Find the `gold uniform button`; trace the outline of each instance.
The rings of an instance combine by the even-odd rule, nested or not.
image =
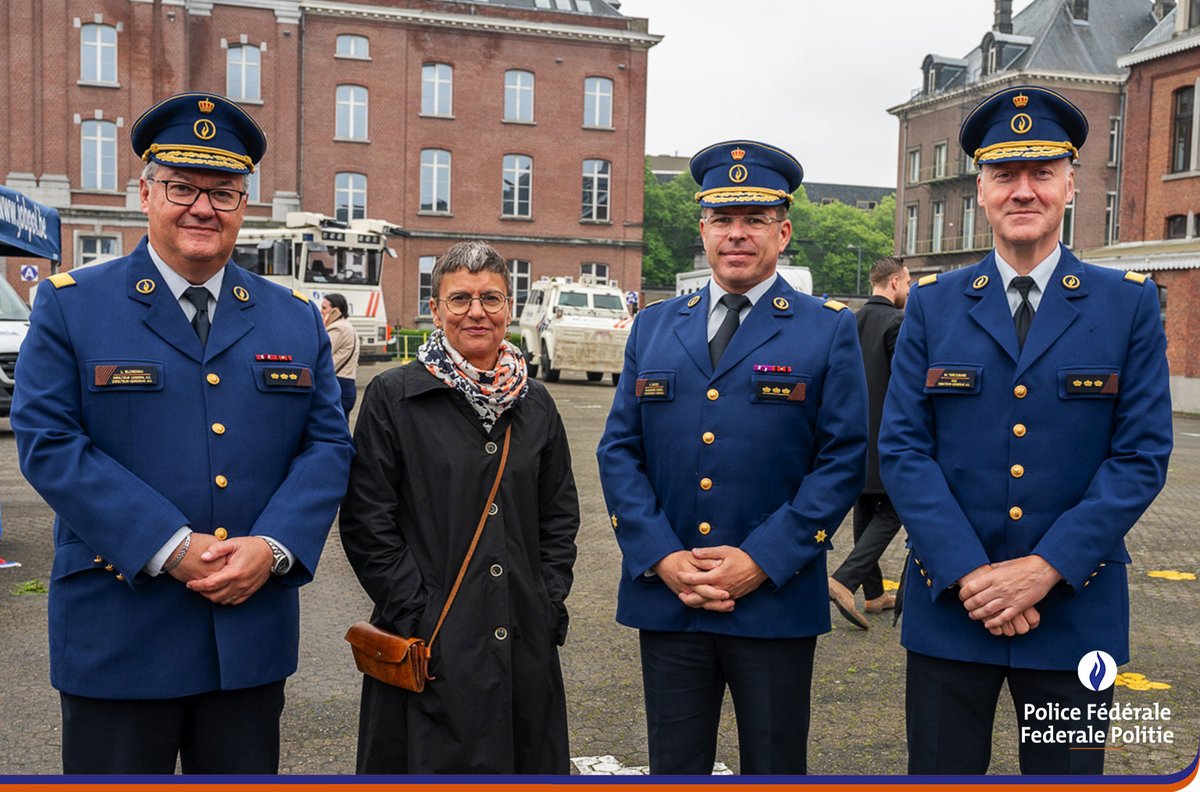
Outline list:
[[[1027,427],[1023,424],[1019,423],[1014,425],[1012,431],[1014,435],[1019,438],[1024,437],[1027,432]]]
[[[1023,515],[1023,511],[1019,506],[1015,506],[1010,509],[1009,514],[1010,518],[1015,521],[1020,520]]]
[[[104,568],[106,572],[113,572],[115,568],[113,564],[107,564]]]
[[[220,541],[224,541],[228,536],[228,531],[223,527],[218,527],[214,532],[215,538]]]
[[[1016,464],[1018,465],[1014,465],[1010,468],[1010,472],[1013,478],[1019,478],[1023,476],[1025,471],[1022,465]]]
[[[712,480],[709,478],[702,478],[699,483],[701,489],[707,491],[712,488],[713,484]]]
[[[101,556],[97,555],[94,559],[94,563],[99,564],[105,563],[104,562],[104,560]]]
[[[219,376],[215,373],[209,373],[206,377],[207,382],[211,385],[218,385],[221,381]]]
[[[711,401],[716,401],[719,397],[719,391],[714,388],[708,390],[706,394],[707,398]]]
[[[1015,397],[1019,399],[1025,398],[1028,392],[1027,387],[1023,385],[1019,385],[1014,388],[1013,392]]]
[[[118,581],[124,581],[125,579],[123,575],[124,574],[118,573],[114,578]]]
[[[711,525],[707,522],[701,522],[698,527],[698,530],[701,535],[708,535],[712,529]]]
[[[702,436],[702,441],[706,444],[711,445],[715,441],[715,437],[714,433],[710,432],[705,432]]]
[[[223,475],[217,475],[214,480],[215,483],[218,488],[226,488],[228,485],[228,479]]]
[[[222,435],[226,432],[226,427],[221,423],[217,422],[212,424],[212,430],[214,434],[218,435]]]

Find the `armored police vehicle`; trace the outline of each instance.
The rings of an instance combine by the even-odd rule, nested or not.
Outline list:
[[[624,359],[624,351],[632,318],[626,307],[625,295],[616,284],[601,281],[586,275],[575,281],[568,277],[543,278],[531,285],[528,298],[519,319],[521,342],[532,377],[540,371],[545,382],[557,382],[562,370],[584,371],[589,381],[598,381],[607,373],[615,386],[619,378]]]

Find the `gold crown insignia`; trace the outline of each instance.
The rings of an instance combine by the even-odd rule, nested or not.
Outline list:
[[[1024,108],[1028,104],[1029,98],[1023,94],[1019,94],[1012,99],[1013,103],[1015,107],[1020,108]]]
[[[199,101],[198,105],[200,112],[207,114],[211,113],[215,108],[215,103],[208,98]]]
[[[743,149],[739,148],[735,148],[731,153],[732,159],[735,161],[741,161],[745,157],[746,153]]]

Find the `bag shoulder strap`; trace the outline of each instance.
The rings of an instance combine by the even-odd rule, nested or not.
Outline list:
[[[444,605],[436,626],[428,643],[428,649],[431,650],[434,642],[462,583],[470,561],[474,553],[499,487],[506,465],[509,450],[512,428],[511,422],[505,432],[502,452],[496,477],[482,512],[473,538],[449,595]]]

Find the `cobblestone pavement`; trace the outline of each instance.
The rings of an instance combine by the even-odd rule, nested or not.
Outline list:
[[[563,654],[576,773],[644,773],[647,761],[636,633],[613,623],[619,556],[600,493],[594,450],[611,402],[613,387],[568,376],[550,389],[564,417],[574,457],[582,514],[575,588],[568,602],[573,626]],[[1139,744],[1108,752],[1108,773],[1158,774],[1179,771],[1196,755],[1200,733],[1200,632],[1193,623],[1200,613],[1200,582],[1185,575],[1149,576],[1150,572],[1200,573],[1200,417],[1176,416],[1176,446],[1166,489],[1129,536],[1133,662],[1121,669],[1171,688],[1140,690],[1141,684],[1117,687],[1117,702],[1170,707],[1174,744]],[[18,473],[14,441],[6,419],[0,419],[0,493],[4,532],[0,540],[0,556],[23,563],[19,569],[0,569],[0,775],[58,772],[60,747],[58,696],[48,685],[45,594],[12,592],[27,580],[47,584],[51,560],[50,511]],[[903,774],[906,762],[903,724],[904,654],[889,615],[871,616],[871,629],[863,633],[833,612],[833,631],[818,641],[814,674],[810,772],[821,774]],[[315,581],[303,590],[300,670],[289,682],[283,724],[282,770],[291,774],[341,774],[353,772],[360,681],[343,638],[346,628],[370,610],[333,532]],[[1002,698],[997,721],[992,773],[1017,773],[1015,728],[1012,707]],[[737,771],[736,731],[731,704],[727,700],[717,759]],[[885,575],[896,578],[903,557],[899,541],[884,558]],[[835,539],[830,568],[848,552],[849,523]],[[360,368],[360,388],[382,369],[378,365]]]

